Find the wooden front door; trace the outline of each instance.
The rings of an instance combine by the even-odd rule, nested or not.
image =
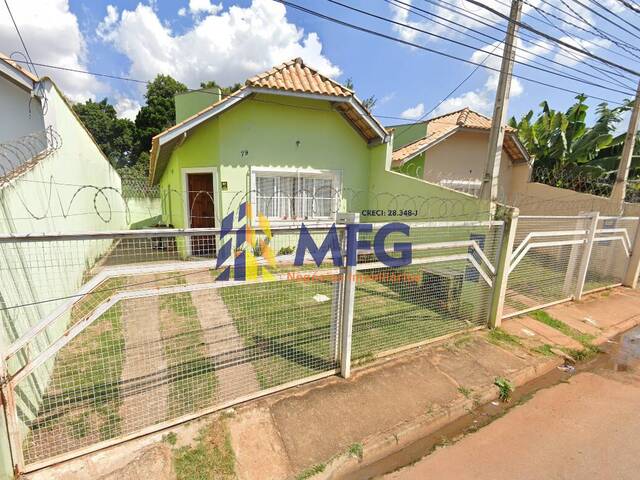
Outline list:
[[[197,173],[193,174],[187,174],[189,225],[192,228],[211,228],[215,227],[215,211],[214,206],[213,175],[210,173]],[[191,236],[191,251],[192,255],[215,255],[216,251],[215,238],[213,235]]]

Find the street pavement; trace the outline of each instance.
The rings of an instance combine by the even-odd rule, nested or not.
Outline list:
[[[584,478],[626,480],[640,479],[640,368],[637,363],[640,346],[640,330],[636,329],[619,342],[634,349],[624,349],[611,364],[589,372],[578,373],[567,383],[562,383],[538,392],[528,401],[512,409],[502,417],[476,432],[466,436],[453,445],[441,448],[414,464],[384,477],[387,480],[411,480],[436,479],[475,480],[580,479]]]

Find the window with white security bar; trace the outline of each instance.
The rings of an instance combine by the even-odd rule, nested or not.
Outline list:
[[[340,187],[337,173],[331,172],[310,172],[254,171],[253,175],[254,183],[254,199],[256,210],[270,219],[279,220],[321,220],[333,218],[337,207]]]

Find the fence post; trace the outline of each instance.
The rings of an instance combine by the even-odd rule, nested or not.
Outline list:
[[[0,358],[0,405],[6,424],[9,448],[12,461],[12,469],[15,475],[24,469],[24,459],[22,453],[21,444],[19,440],[20,433],[15,398],[12,388],[8,380],[8,372],[7,365],[3,358]]]
[[[489,328],[495,328],[500,327],[503,314],[504,303],[511,262],[511,258],[517,227],[519,212],[519,208],[507,207],[500,207],[504,209],[504,228],[496,268],[496,273],[493,282],[489,313]]]
[[[334,283],[332,299],[330,338],[330,357],[335,364],[339,361],[340,345],[340,340],[341,336],[339,330],[342,320],[343,298],[344,276],[344,272],[342,271],[340,276],[340,280]],[[345,230],[340,230],[338,232],[342,258],[345,258],[345,251],[346,239]]]
[[[343,258],[345,262],[343,269],[343,280],[341,326],[340,357],[340,373],[343,378],[349,378],[351,367],[352,334],[353,326],[353,317],[355,298],[356,267],[352,266],[346,265],[346,243],[347,235],[345,235],[342,247]],[[337,223],[346,225],[355,223],[359,223],[359,214],[355,213],[339,213],[337,217]]]
[[[624,286],[632,288],[637,288],[638,280],[638,276],[640,272],[640,219],[636,228],[635,236],[631,248],[631,253],[625,275],[623,281]]]
[[[591,257],[592,249],[599,219],[599,212],[590,212],[586,216],[591,219],[585,238],[584,246],[581,257],[580,262],[574,297],[574,300],[581,300],[583,293],[585,282]]]

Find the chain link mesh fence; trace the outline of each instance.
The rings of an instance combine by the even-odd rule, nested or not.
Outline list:
[[[575,293],[579,267],[590,219],[579,216],[548,217],[521,216],[518,220],[511,261],[511,271],[509,275],[505,297],[504,315],[508,317],[550,303],[570,299]]]
[[[410,239],[413,259],[410,265],[401,267],[388,267],[375,260],[372,252],[359,254],[355,292],[352,357],[356,361],[363,361],[397,349],[401,349],[455,332],[486,325],[493,272],[503,231],[503,222],[479,222],[466,224],[462,221],[438,224],[412,224]],[[386,245],[391,251],[393,241],[406,242],[406,236],[388,236]],[[377,234],[383,226],[377,226],[368,239]],[[390,251],[389,255],[398,256]]]
[[[621,284],[624,279],[632,247],[632,242],[635,237],[638,221],[638,217],[600,217],[598,222],[585,282],[585,293],[597,289]]]

